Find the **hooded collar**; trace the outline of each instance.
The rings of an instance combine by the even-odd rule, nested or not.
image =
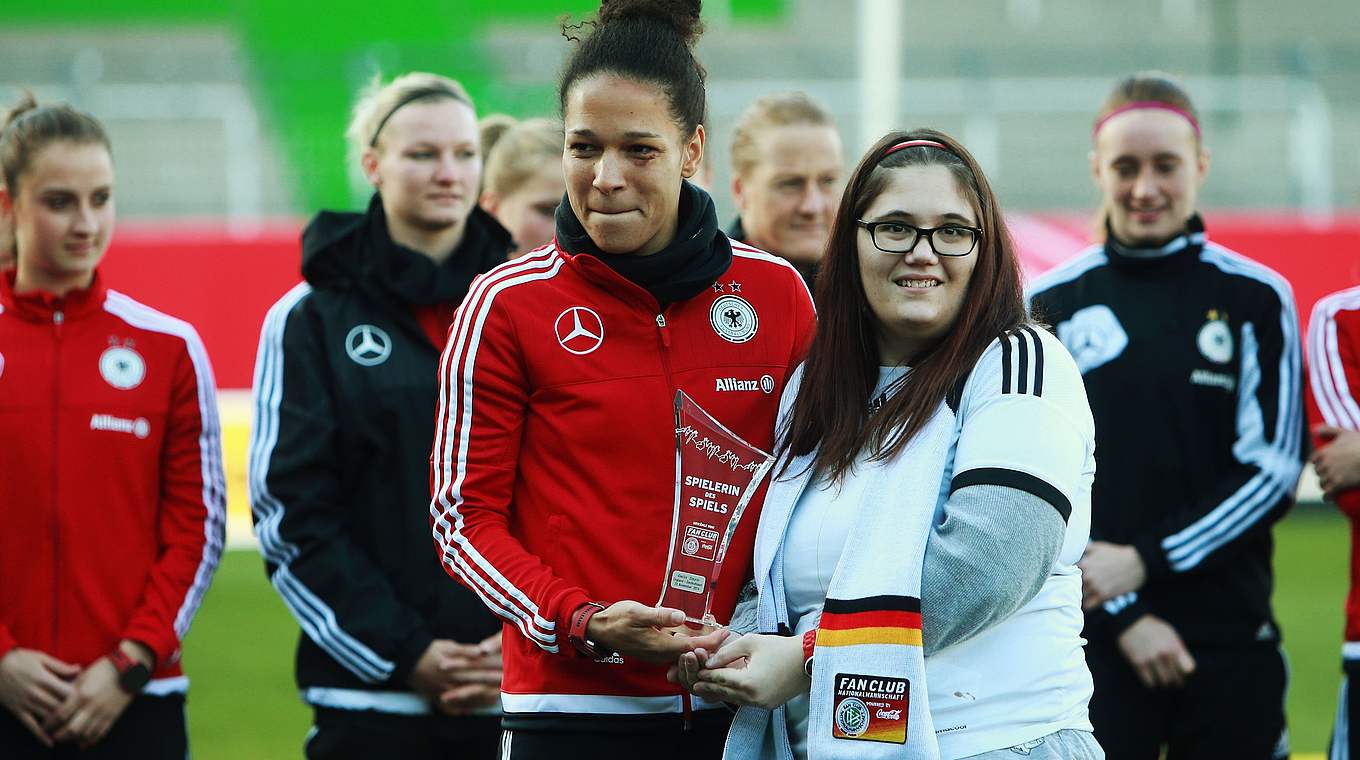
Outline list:
[[[60,297],[50,292],[41,290],[20,294],[13,292],[18,270],[12,268],[0,273],[0,309],[13,312],[22,319],[35,322],[54,322],[56,313],[61,312],[64,320],[77,319],[99,310],[105,301],[107,290],[97,269],[91,283],[88,287],[71,291]]]
[[[462,240],[444,262],[436,263],[427,256],[392,240],[379,194],[375,192],[365,213],[323,211],[314,218],[303,232],[303,275],[312,286],[359,290],[384,302],[402,305],[458,304],[476,276],[505,261],[512,244],[509,233],[487,213],[476,207],[469,215]]]
[[[652,255],[612,254],[602,251],[581,225],[565,195],[556,212],[556,243],[559,248],[571,255],[586,254],[598,259],[622,277],[646,290],[662,306],[689,299],[709,289],[731,264],[732,254],[730,240],[719,230],[714,202],[706,192],[685,180],[681,188],[676,236],[666,247]]]

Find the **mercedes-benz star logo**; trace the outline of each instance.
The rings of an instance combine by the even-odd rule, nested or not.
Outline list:
[[[556,336],[563,349],[575,355],[589,354],[599,348],[604,338],[604,330],[602,322],[598,314],[589,308],[580,306],[567,308],[560,314],[555,323]]]
[[[374,325],[366,324],[360,324],[351,329],[346,338],[345,345],[348,356],[355,362],[363,366],[375,366],[381,364],[387,360],[391,352],[391,340],[387,333]]]

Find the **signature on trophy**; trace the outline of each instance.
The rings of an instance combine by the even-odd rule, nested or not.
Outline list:
[[[703,435],[692,426],[677,427],[676,434],[683,444],[691,446],[707,455],[708,459],[717,459],[720,463],[729,465],[733,471],[740,471],[753,472],[760,466],[761,462],[753,461],[742,464],[740,455],[711,440],[708,436]]]

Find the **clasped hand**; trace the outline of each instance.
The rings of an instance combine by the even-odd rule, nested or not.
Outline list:
[[[720,629],[712,633],[692,640],[694,651],[682,654],[668,672],[668,680],[681,685],[688,691],[704,699],[771,710],[810,689],[811,681],[804,669],[801,637],[780,636],[764,634],[740,634]]]
[[[430,643],[412,671],[409,680],[412,686],[427,698],[440,711],[449,715],[464,715],[496,705],[499,701],[502,678],[502,633],[498,632],[475,644],[461,643],[446,639],[435,639]]]
[[[17,648],[8,652],[0,661],[0,705],[9,710],[39,742],[48,747],[60,742],[72,742],[87,750],[101,742],[118,718],[131,702],[133,696],[120,688],[117,670],[107,658],[101,658],[84,669],[37,650]],[[151,659],[148,651],[136,655],[145,662]]]

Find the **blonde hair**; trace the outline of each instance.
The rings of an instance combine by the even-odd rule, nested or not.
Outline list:
[[[1158,103],[1172,108],[1182,113],[1195,129],[1197,148],[1200,142],[1199,115],[1186,88],[1171,75],[1161,71],[1149,70],[1134,73],[1120,80],[1102,104],[1095,121],[1097,128],[1118,109],[1137,103]]]
[[[484,164],[489,158],[490,152],[497,142],[513,127],[518,123],[517,119],[507,114],[498,113],[486,115],[479,120],[478,125],[482,159]]]
[[[501,134],[486,155],[484,178],[484,188],[502,197],[512,194],[518,190],[540,170],[546,160],[558,159],[559,165],[563,149],[564,139],[563,127],[557,122],[544,118],[533,118],[514,124]]]
[[[394,112],[407,103],[429,97],[449,98],[474,108],[473,103],[464,87],[456,80],[426,72],[408,72],[383,85],[381,74],[375,74],[372,80],[361,90],[352,110],[352,116],[345,135],[355,160],[371,147],[376,148],[380,130]]]
[[[759,98],[746,108],[739,117],[734,127],[731,149],[731,165],[736,175],[744,175],[750,172],[758,161],[757,138],[769,128],[798,125],[806,125],[834,127],[834,122],[829,111],[805,92],[791,91],[766,95]]]

